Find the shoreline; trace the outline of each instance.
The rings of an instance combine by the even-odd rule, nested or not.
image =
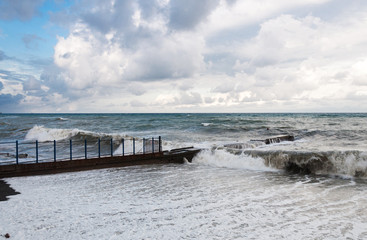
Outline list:
[[[8,196],[20,194],[20,192],[18,192],[9,185],[5,180],[1,179],[0,180],[0,201],[5,201],[9,200]]]

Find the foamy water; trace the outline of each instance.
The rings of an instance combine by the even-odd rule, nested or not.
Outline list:
[[[360,180],[293,175],[289,175],[279,171],[249,170],[244,166],[239,166],[234,159],[234,166],[218,166],[217,161],[203,163],[201,155],[193,164],[177,165],[132,167],[43,176],[5,179],[21,194],[10,197],[9,201],[0,203],[0,233],[9,233],[13,239],[239,239],[365,239],[367,235],[367,201],[365,197],[367,190],[366,183]]]

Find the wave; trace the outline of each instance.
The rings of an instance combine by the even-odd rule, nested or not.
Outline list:
[[[304,151],[303,152],[297,151],[272,151],[268,152],[258,151],[246,151],[243,153],[253,157],[260,157],[264,159],[266,165],[272,167],[279,169],[284,169],[290,172],[296,173],[313,174],[318,174],[336,175],[367,178],[367,152],[359,151],[340,151],[310,152]]]
[[[68,129],[48,128],[41,125],[36,125],[28,131],[25,137],[25,140],[37,140],[40,142],[46,142],[55,140],[57,141],[69,139],[74,139],[78,140],[85,139],[93,139],[95,140],[99,138],[110,138],[114,139],[121,140],[121,138],[129,138],[127,139],[133,138],[130,136],[119,134],[98,133],[84,130],[76,129]]]
[[[55,120],[62,121],[67,121],[70,119],[67,118],[59,117]]]
[[[284,170],[288,172],[304,174],[327,175],[343,176],[363,178],[367,178],[367,152],[361,151],[294,151],[272,150],[265,150],[221,149],[212,149],[209,154],[206,150],[204,153],[198,155],[195,160],[200,163],[208,164],[216,166],[251,169],[256,170],[266,170],[273,169]]]
[[[192,161],[194,163],[213,166],[217,167],[221,167],[239,169],[243,169],[257,171],[276,171],[276,169],[270,167],[265,164],[262,158],[258,157],[254,157],[243,155],[235,155],[228,152],[223,149],[218,149],[214,150],[204,150],[197,154]]]

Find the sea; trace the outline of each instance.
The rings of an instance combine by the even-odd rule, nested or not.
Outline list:
[[[130,114],[4,114],[0,115],[0,164],[15,164],[16,144],[18,140],[18,160],[21,165],[37,161],[53,161],[56,148],[57,161],[68,160],[71,149],[73,159],[84,157],[86,148],[90,157],[97,156],[98,141],[101,141],[102,155],[120,155],[144,151],[144,140],[161,138],[163,151],[191,146],[202,150],[190,163],[124,167],[50,175],[7,178],[3,179],[20,194],[9,196],[9,200],[0,202],[0,237],[7,233],[14,239],[367,239],[367,113],[215,113]],[[293,141],[264,141],[279,136],[293,136]]]

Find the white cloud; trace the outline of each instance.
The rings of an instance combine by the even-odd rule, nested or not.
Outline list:
[[[210,35],[229,29],[235,29],[244,26],[256,23],[263,20],[274,16],[277,14],[285,12],[291,9],[303,7],[311,5],[320,5],[330,1],[331,0],[305,0],[301,1],[285,0],[274,1],[272,0],[264,0],[260,1],[254,0],[241,1],[237,1],[233,4],[230,4],[226,1],[222,0],[219,7],[215,9],[209,17],[209,24],[203,24],[203,28],[205,28],[205,32]]]
[[[50,67],[39,79],[39,83],[30,81],[18,85],[25,87],[19,91],[35,89],[51,94],[48,100],[55,103],[59,100],[63,105],[56,111],[105,111],[109,112],[136,111],[165,111],[169,112],[182,111],[301,111],[346,109],[354,101],[366,101],[367,83],[367,32],[366,28],[367,20],[366,8],[362,2],[356,3],[359,7],[358,13],[345,2],[326,0],[313,0],[295,1],[291,0],[205,1],[82,1],[70,9],[73,23],[69,23],[70,31],[67,36],[59,37],[54,52],[54,67]],[[327,17],[318,11],[337,5],[339,7]],[[42,101],[34,96],[25,102]],[[361,111],[367,109],[361,105]]]
[[[201,93],[195,92],[189,92],[191,93],[182,92],[178,98],[177,97],[177,102],[178,104],[187,105],[197,105],[202,103],[202,98],[200,94]]]
[[[130,105],[131,107],[136,108],[145,107],[146,105],[146,103],[136,100],[132,101],[131,100]]]
[[[77,24],[75,28],[67,38],[59,37],[57,45],[55,47],[54,59],[55,63],[60,69],[64,70],[62,74],[67,85],[72,88],[79,89],[92,88],[98,86],[101,84],[112,84],[117,82],[121,77],[127,64],[127,57],[118,45],[118,44],[109,41],[110,35],[103,36],[99,35],[94,35],[84,24]]]
[[[23,90],[26,91],[34,91],[41,90],[41,83],[36,79],[32,76],[27,80],[28,81],[23,82]]]
[[[202,38],[192,33],[172,33],[172,34],[161,36],[145,41],[139,45],[139,49],[131,55],[126,70],[125,78],[140,81],[145,81],[170,78],[176,78],[191,77],[195,72],[200,72],[204,65],[202,53],[204,42]]]
[[[287,100],[303,98],[316,99],[343,99],[349,93],[355,91],[356,87],[353,82],[363,86],[367,71],[365,59],[362,53],[367,51],[367,46],[361,43],[367,40],[367,30],[361,27],[366,22],[366,18],[354,19],[354,25],[323,22],[320,18],[309,16],[300,19],[290,15],[282,15],[276,18],[271,19],[261,24],[261,29],[254,38],[244,41],[237,54],[238,58],[234,70],[247,72],[254,80],[252,85],[248,87],[255,93],[259,100]],[[340,33],[348,32],[350,37]]]
[[[217,86],[213,89],[212,88],[211,92],[218,93],[228,93],[234,90],[235,89],[235,85],[231,82],[229,82],[229,81],[225,79],[221,84]]]

